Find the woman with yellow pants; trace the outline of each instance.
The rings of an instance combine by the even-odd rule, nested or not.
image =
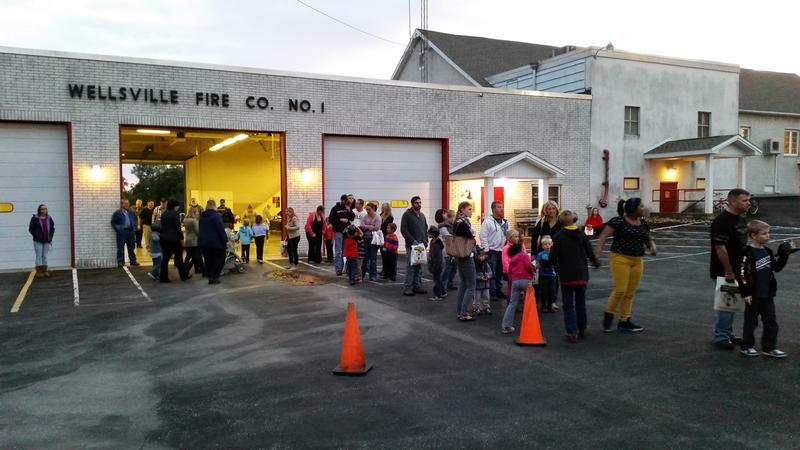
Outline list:
[[[599,237],[595,252],[595,256],[599,259],[608,237],[613,235],[609,265],[614,284],[614,288],[610,296],[604,313],[603,324],[603,332],[612,332],[612,325],[615,314],[619,312],[618,331],[631,332],[642,332],[644,328],[633,323],[630,319],[634,297],[643,271],[643,258],[646,246],[650,251],[652,255],[656,255],[656,246],[650,235],[650,228],[648,223],[642,219],[645,213],[644,206],[640,198],[633,197],[627,200],[620,200],[618,204],[618,216],[609,220]]]

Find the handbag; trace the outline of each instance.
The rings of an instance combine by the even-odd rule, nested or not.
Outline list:
[[[415,266],[427,264],[427,250],[424,244],[418,244],[410,248],[411,253],[410,258],[410,265]]]
[[[745,303],[740,294],[737,282],[727,282],[724,277],[717,277],[716,284],[714,302],[714,309],[718,311],[735,312],[740,312],[745,310]]]
[[[443,236],[447,255],[458,258],[464,258],[469,256],[473,252],[476,245],[476,242],[474,238],[468,238],[452,235]]]
[[[383,246],[384,244],[384,239],[382,231],[378,230],[373,232],[371,244],[377,246]]]

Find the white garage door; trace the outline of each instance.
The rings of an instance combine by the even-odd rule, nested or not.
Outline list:
[[[69,175],[67,131],[65,126],[51,125],[0,123],[0,203],[13,203],[13,212],[0,214],[0,269],[17,269],[34,267],[35,261],[32,239],[28,231],[28,225],[39,204],[46,204],[55,224],[55,233],[53,246],[48,258],[50,267],[71,266],[70,247],[70,219]]]
[[[349,137],[326,137],[324,143],[324,179],[325,205],[328,210],[339,201],[342,194],[352,194],[365,200],[375,200],[381,203],[396,200],[409,201],[411,197],[417,195],[421,197],[423,204],[422,209],[430,225],[435,224],[434,215],[435,211],[442,207],[442,143],[436,140],[417,140]],[[406,208],[394,208],[393,213],[401,242],[400,247],[405,248],[399,228],[400,220]]]

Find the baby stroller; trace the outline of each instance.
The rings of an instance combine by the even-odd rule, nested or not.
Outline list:
[[[226,246],[226,255],[222,273],[224,274],[228,271],[242,273],[246,272],[246,265],[240,257],[240,256],[236,254],[236,235],[225,229],[229,236],[229,240]]]

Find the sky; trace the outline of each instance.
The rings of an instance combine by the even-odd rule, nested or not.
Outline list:
[[[393,42],[387,42],[353,30],[293,0],[188,1],[154,0],[0,0],[0,46],[4,46],[165,59],[383,79],[390,78],[409,38],[409,4],[412,30],[420,25],[420,0],[302,0],[306,3],[353,26]],[[633,1],[585,1],[557,2],[498,0],[490,2],[471,0],[429,0],[429,30],[554,45],[603,46],[611,41],[617,49],[651,54],[734,63],[746,68],[800,73],[800,60],[797,56],[799,2],[766,0],[759,2],[707,0],[657,2]]]
[[[308,5],[379,38],[355,30],[309,8],[297,0],[198,0],[190,1],[156,0],[0,0],[0,46],[162,59],[382,79],[390,78],[406,46],[411,30],[420,26],[420,0],[301,0]],[[758,2],[734,0],[606,1],[573,0],[556,2],[509,0],[429,0],[428,28],[437,31],[553,45],[604,46],[611,41],[616,49],[658,55],[732,63],[751,69],[800,73],[800,58],[796,53],[800,39],[796,23],[800,13],[800,2],[765,0]]]

